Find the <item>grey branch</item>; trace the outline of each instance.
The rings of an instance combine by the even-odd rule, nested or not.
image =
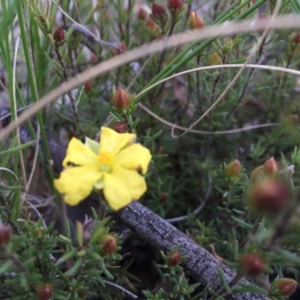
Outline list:
[[[221,288],[221,284],[218,273],[219,268],[223,270],[226,280],[228,283],[235,277],[235,273],[222,263],[206,250],[189,237],[177,229],[172,225],[135,200],[127,207],[118,213],[119,216],[123,223],[142,238],[152,244],[156,247],[164,251],[170,251],[176,246],[180,246],[179,253],[187,258],[181,263],[188,275],[192,277],[203,285],[209,285],[216,291]],[[266,300],[270,298],[263,295],[248,293],[243,293],[229,296],[225,299],[236,300]],[[240,284],[250,284],[245,279],[241,279]]]

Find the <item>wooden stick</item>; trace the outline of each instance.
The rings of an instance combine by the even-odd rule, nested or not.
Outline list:
[[[192,239],[177,229],[172,225],[138,202],[134,201],[128,206],[117,213],[123,223],[142,238],[152,244],[156,247],[164,251],[171,251],[175,246],[180,246],[179,251],[182,256],[186,256],[186,259],[181,264],[189,276],[193,278],[204,286],[209,285],[216,291],[222,288],[218,273],[218,268],[223,271],[225,278],[228,284],[235,276],[235,273],[231,271],[228,267],[223,264],[209,252],[199,245]],[[263,295],[250,293],[245,293],[241,294],[231,295],[225,298],[227,299],[234,300],[265,300],[270,299]],[[241,279],[239,283],[245,285],[250,283],[245,279]]]

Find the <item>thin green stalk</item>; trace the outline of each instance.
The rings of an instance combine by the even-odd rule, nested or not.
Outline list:
[[[2,48],[4,59],[3,63],[5,64],[6,72],[7,72],[8,86],[10,103],[11,111],[11,116],[12,120],[16,120],[16,109],[15,104],[13,100],[14,98],[14,94],[13,90],[14,88],[12,84],[13,82],[13,73],[12,62],[10,52],[9,34],[10,30],[7,30],[2,32],[6,32],[6,34],[2,34],[1,41],[2,39]],[[8,9],[6,5],[7,4],[5,0],[0,1],[2,5],[3,15],[9,14],[8,13]],[[18,164],[16,163],[14,165],[14,172],[17,176],[18,174]],[[13,156],[14,161],[18,163],[18,153],[14,153]],[[16,131],[13,131],[12,136],[16,138]]]
[[[169,76],[175,72],[189,61],[194,57],[198,55],[208,46],[216,39],[212,38],[205,41],[196,47],[190,54],[186,55],[189,52],[199,43],[197,42],[193,43],[189,46],[180,54],[168,65],[144,87],[146,88],[159,81]],[[231,6],[215,20],[214,24],[219,24],[231,19],[233,15],[239,11],[251,1],[249,0],[234,8],[235,4]],[[265,0],[260,0],[247,9],[241,14],[232,19],[237,21],[244,18],[253,12],[261,5],[267,1]],[[149,92],[143,94],[135,100],[138,104]]]
[[[30,42],[28,42],[29,37],[28,37],[27,33],[26,26],[23,14],[22,1],[17,1],[17,12],[19,20],[19,23],[24,52],[27,67],[28,77],[29,83],[31,88],[33,100],[35,102],[37,102],[39,98],[37,89],[35,76],[29,48]],[[41,136],[42,141],[44,146],[46,156],[46,160],[51,158],[45,131],[42,117],[40,112],[38,112],[37,115],[37,119],[40,126]],[[40,150],[39,153],[40,158],[42,158],[42,154]],[[35,135],[33,130],[31,128],[31,134]]]
[[[300,14],[300,4],[298,0],[292,0],[291,2],[291,6],[295,13]]]

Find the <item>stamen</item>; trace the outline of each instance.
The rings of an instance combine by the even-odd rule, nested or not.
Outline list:
[[[100,151],[99,156],[97,158],[98,163],[99,161],[100,166],[100,170],[103,172],[109,172],[111,169],[111,165],[112,167],[114,157],[113,156],[111,153],[103,151]]]

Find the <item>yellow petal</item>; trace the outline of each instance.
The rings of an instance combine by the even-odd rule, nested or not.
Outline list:
[[[68,168],[61,172],[59,179],[54,179],[54,184],[57,189],[60,193],[64,195],[64,201],[68,204],[72,206],[77,204],[88,196],[92,191],[94,183],[103,175],[96,168],[86,167],[74,167],[72,168]]]
[[[115,210],[118,210],[130,204],[134,200],[138,200],[145,192],[147,188],[146,183],[144,178],[135,171],[125,169],[120,166],[114,166],[114,169],[112,173],[106,173],[104,179],[104,188],[103,190],[105,198],[110,206]]]
[[[92,165],[90,164],[95,164],[97,160],[97,155],[93,153],[93,151],[88,148],[79,140],[73,137],[69,143],[65,159],[64,158],[63,165],[65,167],[69,167],[68,163],[72,163],[76,165],[83,166]]]
[[[123,148],[136,138],[136,134],[123,133],[121,134],[109,128],[105,127],[101,127],[100,146],[101,150],[109,152],[114,155],[116,155]]]
[[[144,174],[147,172],[148,166],[151,160],[151,156],[150,151],[146,148],[139,144],[134,144],[124,149],[115,157],[115,162],[113,163],[119,164],[124,168],[136,170],[140,168],[142,169],[142,173]]]

